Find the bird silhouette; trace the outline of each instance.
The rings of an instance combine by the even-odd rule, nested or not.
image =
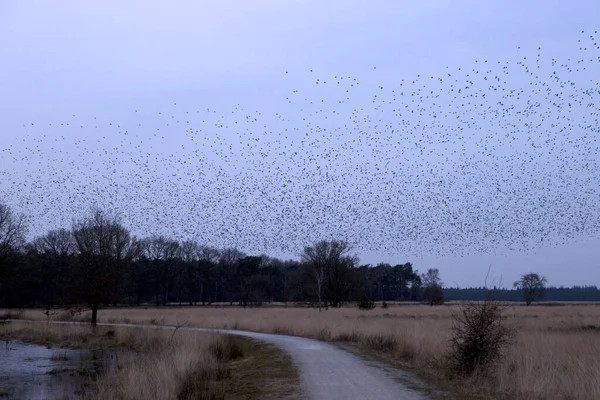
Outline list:
[[[344,238],[359,250],[385,253],[462,255],[477,252],[495,253],[504,249],[530,251],[545,243],[558,244],[579,236],[597,236],[600,228],[600,152],[599,148],[600,84],[596,72],[600,66],[600,50],[596,31],[592,34],[582,33],[571,58],[564,58],[548,49],[518,47],[520,59],[476,60],[442,68],[438,76],[421,74],[378,80],[379,71],[375,65],[367,82],[347,74],[319,77],[308,67],[305,72],[285,71],[284,78],[293,89],[281,98],[280,108],[234,105],[230,109],[206,108],[177,101],[159,111],[133,107],[126,119],[110,119],[96,112],[92,118],[72,113],[56,122],[28,121],[2,151],[0,199],[29,215],[30,235],[40,235],[50,229],[68,227],[72,220],[88,213],[90,205],[116,210],[135,235],[166,235],[182,241],[190,239],[217,247],[235,246],[247,252],[295,254],[306,244],[324,238]]]

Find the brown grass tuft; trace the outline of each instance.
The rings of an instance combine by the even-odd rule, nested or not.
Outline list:
[[[238,337],[226,336],[214,341],[210,344],[209,349],[211,353],[217,360],[225,362],[229,361],[236,360],[244,356],[244,339]]]

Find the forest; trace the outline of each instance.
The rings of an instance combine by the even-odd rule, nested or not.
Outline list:
[[[100,306],[179,305],[210,305],[215,303],[245,306],[258,306],[275,302],[287,304],[334,307],[363,300],[385,302],[426,302],[432,305],[440,304],[445,300],[482,300],[489,296],[502,301],[521,301],[523,296],[519,290],[496,288],[443,288],[439,268],[420,273],[410,262],[394,264],[361,265],[349,243],[342,240],[325,240],[305,245],[299,260],[283,260],[263,254],[247,254],[236,248],[217,248],[194,241],[179,241],[163,236],[135,237],[112,213],[94,209],[87,218],[73,223],[72,228],[52,230],[29,241],[25,238],[26,218],[15,214],[8,206],[0,204],[0,307],[41,307],[88,306],[96,311]],[[565,288],[547,287],[542,298],[547,301],[600,301],[600,290],[594,286]]]

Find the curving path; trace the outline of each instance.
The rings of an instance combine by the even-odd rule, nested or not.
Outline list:
[[[292,357],[299,370],[303,388],[309,398],[315,400],[349,400],[353,399],[362,400],[415,400],[428,399],[423,394],[409,388],[401,383],[395,378],[390,370],[374,365],[370,365],[357,356],[326,342],[301,337],[234,330],[181,327],[180,330],[192,331],[213,332],[245,336],[266,343],[274,345],[288,352]],[[111,326],[162,329],[175,329],[174,326],[130,324],[97,323],[101,326]],[[83,324],[85,323],[53,321],[58,324]],[[27,321],[31,322],[48,322],[46,321]]]

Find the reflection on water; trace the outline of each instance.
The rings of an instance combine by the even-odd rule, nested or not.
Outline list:
[[[27,344],[13,341],[9,342],[1,341],[0,346],[0,398],[41,400],[62,398],[75,399],[85,399],[86,395],[77,384],[77,375],[97,372],[101,366],[101,362],[111,357],[107,351],[99,351],[64,349],[50,349],[44,346]]]

